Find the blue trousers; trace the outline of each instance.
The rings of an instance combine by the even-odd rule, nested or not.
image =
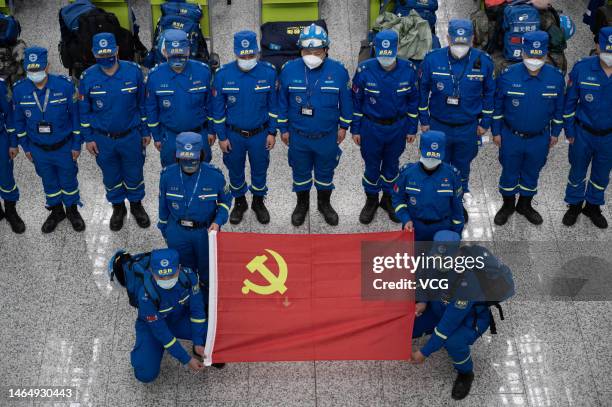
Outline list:
[[[180,264],[193,270],[198,270],[200,282],[208,282],[208,236],[207,229],[190,229],[180,226],[174,219],[169,219],[165,235],[168,247],[177,250],[179,256]]]
[[[499,189],[502,196],[514,196],[517,192],[522,196],[530,197],[536,195],[539,176],[542,169],[546,163],[549,150],[550,139],[548,130],[541,135],[529,138],[522,138],[514,134],[505,125],[502,130],[502,141],[499,154],[499,160],[502,166],[502,171],[499,184]]]
[[[126,198],[131,202],[141,201],[145,194],[145,188],[143,174],[143,168],[145,160],[145,150],[142,146],[142,138],[138,130],[133,130],[130,134],[120,139],[115,140],[96,132],[93,139],[96,143],[99,151],[96,161],[102,172],[103,180],[106,190],[106,199],[113,204],[122,203]]]
[[[19,201],[19,191],[16,184],[13,171],[14,165],[13,161],[9,157],[9,140],[6,132],[1,132],[0,135],[0,199],[7,201]]]
[[[579,204],[585,200],[590,203],[596,205],[603,205],[605,202],[605,191],[609,183],[610,173],[612,170],[612,133],[605,136],[594,136],[583,129],[579,126],[576,126],[577,132],[574,143],[570,145],[568,154],[571,167],[566,191],[565,200],[568,204]],[[587,171],[590,164],[591,170],[590,177],[587,185]]]
[[[365,170],[362,181],[364,189],[367,194],[378,194],[381,190],[386,193],[391,193],[392,184],[396,180],[399,173],[399,159],[406,147],[406,120],[399,121],[393,125],[386,126],[375,123],[367,119],[362,120],[361,137],[361,154],[365,164]]]
[[[330,190],[334,189],[333,180],[335,169],[339,162],[342,152],[337,143],[337,132],[334,131],[320,138],[314,139],[299,135],[295,130],[290,130],[290,138],[288,154],[288,160],[293,172],[293,191],[297,192],[310,190],[314,181],[317,190]]]
[[[426,241],[433,241],[434,236],[438,231],[445,230],[455,230],[454,226],[450,218],[436,223],[430,224],[426,224],[422,222],[417,219],[412,219],[414,228],[415,241],[425,242]],[[458,233],[462,233],[459,230]]]
[[[162,167],[165,167],[176,162],[176,133],[164,127],[163,129],[164,135],[162,142],[162,147],[160,153],[160,158]],[[203,147],[205,154],[205,162],[210,162],[212,157],[212,152],[208,140],[208,129],[204,128],[200,133],[202,135]]]
[[[80,203],[80,196],[77,176],[78,170],[77,163],[72,159],[71,148],[71,143],[69,142],[57,150],[49,152],[40,149],[31,143],[31,152],[36,172],[42,180],[43,187],[46,197],[46,206],[49,207],[61,204],[68,206]]]
[[[269,165],[269,151],[266,147],[267,132],[263,131],[252,137],[245,137],[228,129],[228,136],[231,146],[231,150],[227,153],[223,153],[223,161],[229,172],[229,182],[231,193],[234,198],[244,196],[248,188],[254,195],[265,196],[268,190],[266,182],[267,180],[267,172]],[[245,166],[247,154],[251,170],[251,185],[247,188],[245,176]]]
[[[135,346],[131,352],[131,363],[134,370],[134,375],[139,381],[147,383],[155,380],[159,374],[162,358],[165,351],[163,345],[154,337],[146,323],[138,319],[135,324],[136,338]],[[168,324],[169,329],[177,338],[181,339],[192,340],[191,324],[189,316],[186,316],[173,324]]]
[[[444,347],[452,361],[454,369],[460,373],[469,373],[473,371],[473,361],[471,357],[470,347],[488,328],[489,324],[488,320],[479,320],[478,331],[468,326],[463,325],[453,332],[444,343]],[[440,318],[436,316],[429,306],[423,314],[415,319],[413,330],[413,338],[417,338],[426,335],[432,334],[434,327],[439,323]]]
[[[478,154],[479,139],[477,132],[478,121],[458,127],[452,127],[441,123],[433,118],[431,118],[431,129],[444,132],[446,135],[446,145],[444,162],[451,164],[459,170],[464,192],[469,192],[469,180],[471,163]]]

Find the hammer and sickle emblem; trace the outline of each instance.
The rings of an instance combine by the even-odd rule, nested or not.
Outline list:
[[[257,294],[264,295],[269,295],[278,292],[283,295],[286,292],[287,288],[285,284],[287,276],[288,267],[283,257],[275,251],[269,249],[265,249],[274,259],[278,266],[279,273],[277,277],[265,264],[269,257],[265,255],[254,257],[246,266],[246,267],[251,273],[258,272],[270,283],[266,286],[261,286],[253,283],[246,278],[243,282],[242,293],[246,295],[251,291]]]

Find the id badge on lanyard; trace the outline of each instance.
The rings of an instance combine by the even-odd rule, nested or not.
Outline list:
[[[185,212],[184,216],[186,217],[190,206],[196,194],[198,187],[202,169],[200,167],[194,186],[193,191],[187,203],[185,208]],[[183,190],[186,193],[183,177],[183,173],[181,169],[180,172],[180,177]]]
[[[459,106],[461,98],[460,93],[460,83],[463,78],[468,67],[470,62],[471,51],[466,57],[466,64],[463,69],[460,75],[456,78],[452,70],[452,65],[450,61],[451,57],[449,53],[448,60],[449,71],[453,84],[453,95],[446,98],[446,104],[449,106]]]
[[[305,81],[306,85],[307,99],[306,106],[302,106],[300,112],[301,115],[309,117],[313,117],[315,113],[315,109],[312,107],[311,102],[312,91],[309,87],[308,78],[308,72],[305,66]],[[315,89],[319,82],[319,78],[314,84],[313,87]]]
[[[41,103],[35,90],[33,93],[33,97],[35,101],[37,107],[41,113],[42,119],[37,124],[37,132],[40,134],[45,134],[47,135],[52,133],[52,123],[45,121],[45,113],[47,109],[50,93],[50,91],[47,87],[45,94],[43,105],[41,107]]]

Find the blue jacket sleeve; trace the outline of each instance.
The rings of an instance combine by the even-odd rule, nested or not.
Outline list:
[[[456,300],[453,304],[448,305],[441,319],[435,328],[433,333],[427,343],[420,350],[423,355],[428,357],[433,353],[437,351],[443,347],[446,341],[461,325],[472,309],[473,303],[469,301]]]
[[[563,115],[565,126],[564,125],[566,138],[574,138],[576,135],[576,126],[575,117],[578,106],[578,102],[580,97],[578,82],[578,73],[575,65],[569,76],[566,92],[564,108],[564,115]]]
[[[281,134],[288,131],[288,117],[289,103],[288,86],[285,78],[287,74],[285,67],[282,68],[279,80],[278,99],[278,116],[277,123]]]
[[[13,125],[18,143],[22,148],[25,153],[30,152],[28,139],[27,134],[27,128],[26,117],[22,108],[19,102],[19,96],[13,98]]]
[[[161,173],[159,187],[159,212],[157,228],[161,231],[163,237],[166,238],[166,230],[170,213],[166,200],[166,169],[164,168]]]
[[[351,87],[350,80],[348,72],[346,68],[342,67],[341,73],[339,102],[340,108],[339,127],[347,130],[350,126],[352,121],[353,115],[353,105]]]
[[[141,136],[144,138],[150,136],[150,132],[147,125],[147,118],[145,105],[146,97],[146,85],[144,81],[144,76],[141,70],[139,68],[138,71],[137,96],[137,101],[141,118],[140,129]]]
[[[83,139],[81,133],[81,129],[79,117],[78,94],[76,87],[70,82],[69,94],[69,98],[70,102],[68,108],[70,116],[72,123],[72,134],[73,132],[72,149],[74,151],[80,151],[82,145]]]
[[[411,220],[406,202],[405,201],[405,182],[406,182],[404,174],[400,173],[399,177],[394,185],[392,192],[392,205],[395,211],[396,215],[400,220],[403,227]]]
[[[92,137],[91,124],[91,111],[92,113],[91,105],[89,97],[89,90],[85,72],[84,74],[81,75],[81,79],[79,83],[78,90],[79,95],[78,97],[79,101],[78,103],[80,119],[80,127],[81,135],[86,143],[93,141]]]
[[[276,135],[277,124],[278,116],[278,81],[275,69],[273,71],[271,81],[271,90],[268,94],[267,102],[269,111],[268,114],[269,115],[268,128],[267,132],[270,134]]]
[[[157,97],[155,91],[154,84],[152,80],[150,74],[148,80],[146,84],[145,107],[146,117],[146,122],[155,142],[161,142],[162,138],[161,130],[159,120],[159,113],[157,101]]]
[[[217,211],[214,222],[221,226],[225,224],[228,220],[232,200],[232,196],[226,183],[222,175],[221,174],[220,181],[218,186],[217,195]]]
[[[410,85],[410,90],[406,96],[408,99],[408,110],[406,113],[408,117],[408,124],[407,135],[416,135],[418,131],[418,109],[420,102],[420,95],[417,80],[417,74],[415,70],[412,75],[413,79]],[[411,69],[414,70],[413,66]]]
[[[492,128],[492,132],[493,136],[501,135],[502,125],[503,125],[504,111],[505,92],[504,83],[504,78],[503,74],[497,78],[496,85],[494,105],[494,111]]]
[[[455,168],[453,168],[454,173],[453,176],[453,187],[452,210],[452,230],[460,234],[462,233],[464,227],[463,202],[462,203],[463,193],[462,184],[458,170]]]
[[[193,283],[191,288],[189,305],[190,311],[190,319],[192,335],[192,341],[194,345],[199,346],[204,345],[207,331],[207,320],[204,307],[204,298],[199,285],[197,273],[191,273],[190,279]]]
[[[363,112],[362,108],[364,99],[364,90],[362,78],[362,68],[358,67],[352,81],[352,90],[353,112],[353,116],[351,126],[351,133],[354,135],[361,135],[361,123],[363,116]]]
[[[418,109],[419,111],[419,118],[421,125],[430,125],[429,103],[431,88],[431,71],[429,59],[427,55],[421,65],[419,72],[419,80],[420,78],[419,87],[420,100]]]
[[[17,143],[14,125],[13,108],[12,104],[6,83],[2,80],[0,80],[0,109],[2,114],[4,114],[5,126],[9,143],[9,147],[13,148],[17,147]]]
[[[223,84],[223,71],[216,73],[213,81],[212,92],[212,115],[214,130],[219,140],[223,141],[227,139],[226,128],[226,103],[225,98],[222,92]]]
[[[562,75],[559,75],[559,91],[555,100],[555,104],[552,121],[551,136],[555,137],[559,136],[563,127],[564,122],[563,117],[564,113],[565,91],[565,81]]]
[[[490,129],[492,122],[492,117],[494,113],[495,95],[496,84],[494,76],[494,65],[492,61],[486,64],[487,69],[484,74],[485,75],[483,85],[483,100],[482,117],[479,125],[485,129]]]

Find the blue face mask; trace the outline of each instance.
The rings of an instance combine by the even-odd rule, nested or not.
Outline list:
[[[114,66],[117,62],[117,57],[115,54],[115,56],[104,58],[97,58],[96,61],[101,67],[106,68],[110,68]]]
[[[198,170],[200,166],[200,160],[196,160],[196,159],[192,160],[182,159],[179,162],[182,170],[187,174],[193,174],[198,171]]]
[[[173,56],[168,58],[169,63],[172,68],[181,69],[185,67],[187,63],[188,59],[188,57],[184,56]]]

